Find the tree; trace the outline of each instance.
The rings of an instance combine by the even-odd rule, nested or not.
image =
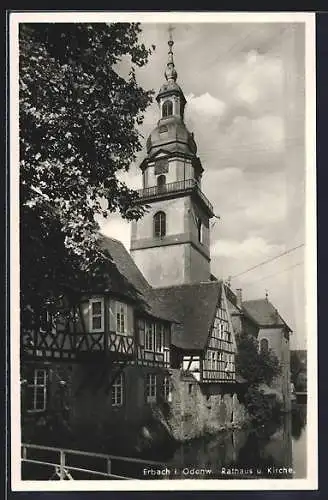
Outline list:
[[[259,385],[263,383],[270,385],[275,377],[279,375],[281,371],[279,360],[271,350],[267,351],[259,351],[257,339],[251,335],[239,334],[237,338],[236,371],[248,382],[248,387],[244,397],[244,402],[252,420],[258,424],[276,419],[281,410],[281,404],[275,396],[265,394],[259,389]]]
[[[291,351],[290,358],[291,379],[296,389],[305,390],[306,386],[306,381],[307,377],[306,370],[306,363],[303,362],[298,351]]]
[[[117,210],[125,219],[139,219],[145,208],[133,206],[137,195],[116,177],[120,170],[127,171],[141,148],[138,129],[143,120],[143,114],[152,99],[153,91],[145,91],[137,82],[135,69],[145,65],[152,51],[137,40],[141,31],[139,24],[84,24],[40,23],[21,25],[19,34],[20,52],[20,229],[21,261],[21,306],[23,327],[28,318],[30,309],[37,310],[45,299],[54,301],[59,295],[77,289],[97,273],[102,276],[101,266],[114,267],[109,255],[100,247],[97,215],[105,217]],[[115,64],[129,57],[131,70],[128,78],[120,77]]]
[[[250,335],[239,335],[237,338],[237,346],[238,348],[236,358],[236,369],[239,374],[247,380],[250,385],[257,385],[263,383],[270,385],[274,378],[279,375],[281,370],[278,359],[272,351],[270,350],[266,352],[259,352],[257,339]]]
[[[258,424],[266,423],[271,422],[276,422],[280,415],[281,409],[281,404],[274,395],[269,395],[263,394],[260,390],[251,385],[245,395],[245,405],[251,417],[252,421]]]

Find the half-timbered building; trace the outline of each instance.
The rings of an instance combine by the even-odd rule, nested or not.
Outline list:
[[[159,299],[174,315],[178,322],[172,326],[172,367],[191,372],[200,384],[218,383],[225,384],[236,384],[235,364],[236,342],[228,305],[226,287],[222,282],[216,281],[205,282],[160,288],[155,289]]]
[[[56,312],[45,309],[42,319],[35,323],[35,327],[23,332],[21,351],[24,411],[29,417],[45,415],[64,405],[69,408],[68,417],[71,425],[86,432],[111,423],[119,428],[122,423],[137,425],[148,417],[151,404],[170,398],[169,376],[172,320],[172,315],[157,299],[152,289],[139,270],[121,242],[103,237],[102,244],[109,252],[117,271],[111,275],[106,286],[98,286],[93,290],[81,292],[79,301],[73,310],[68,310],[64,300],[54,308]]]

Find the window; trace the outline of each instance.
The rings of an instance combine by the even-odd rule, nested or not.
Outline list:
[[[202,223],[200,218],[197,218],[197,232],[198,240],[201,244],[203,242],[202,239]]]
[[[48,309],[44,309],[41,311],[40,320],[40,327],[41,331],[54,334],[56,333],[56,323],[54,315],[50,313]]]
[[[157,178],[157,184],[158,192],[164,192],[166,189],[166,176],[164,175],[159,175]]]
[[[147,374],[146,379],[146,399],[147,403],[156,402],[156,386],[157,382],[156,378],[157,378],[155,374]]]
[[[154,326],[152,323],[148,322],[146,323],[145,338],[145,350],[152,351],[154,350]]]
[[[145,350],[149,351],[162,353],[164,352],[165,336],[165,332],[164,325],[160,324],[154,324],[147,321],[145,325],[145,343],[144,341]]]
[[[171,101],[168,100],[164,102],[162,108],[162,116],[165,117],[169,116],[173,114],[173,105]]]
[[[221,341],[224,337],[224,325],[225,327],[224,323],[221,323],[220,321],[218,331],[219,339],[221,339]]]
[[[47,400],[47,371],[44,369],[35,369],[33,372],[32,377],[27,386],[27,410],[30,412],[41,412],[46,410]]]
[[[158,352],[163,352],[164,346],[164,326],[160,324],[156,324],[155,337],[155,351]]]
[[[127,304],[122,303],[117,301],[116,304],[116,333],[121,334],[127,333]]]
[[[89,304],[90,315],[89,318],[90,332],[100,332],[104,330],[104,303],[103,299],[90,299]]]
[[[164,398],[166,401],[170,402],[172,401],[171,382],[169,377],[167,376],[165,376],[163,380],[163,392]]]
[[[260,341],[260,352],[263,353],[267,353],[269,350],[269,343],[267,339],[266,338],[262,338]]]
[[[164,212],[160,211],[161,212],[157,212],[154,216],[154,234],[156,237],[160,237],[165,236],[166,232],[166,216]]]
[[[138,322],[139,341],[139,343],[142,345],[144,345],[145,341],[145,321],[141,319],[139,319]]]
[[[159,132],[161,134],[167,132],[168,132],[168,127],[166,125],[162,125],[161,127],[160,125]]]
[[[123,405],[124,387],[124,376],[122,372],[115,380],[112,386],[111,397],[111,402],[112,406],[118,407]]]

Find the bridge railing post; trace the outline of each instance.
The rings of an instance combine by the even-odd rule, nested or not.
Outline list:
[[[62,450],[60,450],[60,480],[64,480],[65,478],[65,452]]]
[[[108,458],[107,461],[107,474],[110,475],[111,475],[111,459]]]

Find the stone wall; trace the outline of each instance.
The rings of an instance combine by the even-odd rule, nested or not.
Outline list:
[[[211,387],[200,386],[191,373],[171,369],[172,394],[170,403],[168,403],[169,410],[165,412],[161,411],[161,407],[154,408],[154,414],[167,428],[174,439],[181,442],[208,434],[213,434],[221,430],[241,427],[249,421],[247,412],[243,404],[239,401],[236,389],[232,386],[228,387],[221,384],[211,384]]]
[[[48,445],[87,449],[92,451],[109,452],[131,455],[154,451],[155,456],[159,448],[167,449],[177,442],[183,442],[209,434],[215,434],[221,430],[242,427],[248,420],[247,413],[243,405],[239,402],[235,387],[220,384],[200,385],[191,373],[175,369],[169,369],[172,389],[170,401],[166,401],[160,390],[156,403],[145,403],[144,375],[150,371],[157,374],[159,389],[163,384],[164,371],[160,368],[126,367],[124,373],[126,383],[125,387],[124,406],[116,408],[111,406],[111,398],[104,385],[101,381],[95,386],[90,368],[83,365],[72,366],[61,363],[52,363],[49,367],[49,405],[45,414],[25,414],[23,425],[24,441]],[[95,368],[95,374],[102,370],[98,364]]]

